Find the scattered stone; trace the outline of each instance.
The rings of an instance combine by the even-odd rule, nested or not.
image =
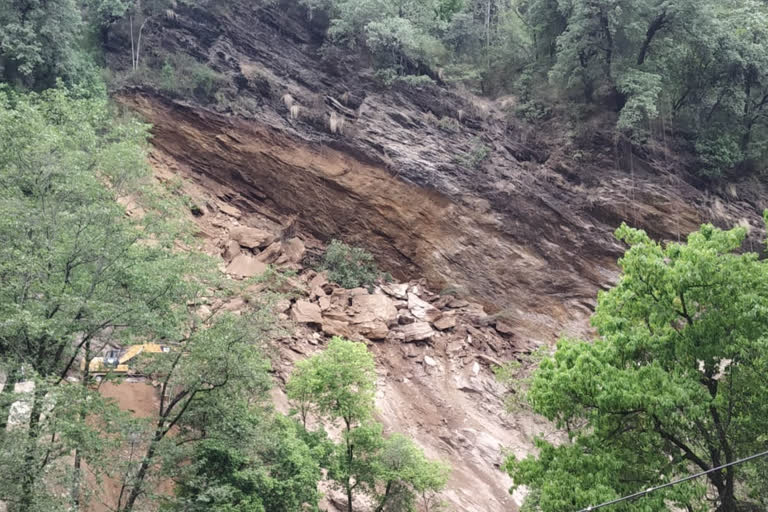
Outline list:
[[[232,300],[226,303],[223,308],[224,310],[232,312],[235,311],[241,311],[245,306],[245,300],[239,297],[237,297]]]
[[[325,287],[328,283],[327,276],[323,273],[318,273],[309,281],[309,285],[310,289],[321,288]],[[323,294],[326,294],[325,290],[323,290]]]
[[[349,328],[349,324],[346,322],[335,320],[328,318],[323,318],[321,326],[323,332],[330,336],[339,336],[347,338],[351,337],[351,332]]]
[[[353,323],[362,323],[366,322],[379,321],[388,326],[396,324],[398,315],[397,310],[392,303],[391,299],[383,294],[375,294],[371,295],[354,295],[352,298],[352,309],[355,313]]]
[[[398,315],[397,321],[398,320],[398,325],[406,325],[414,323],[416,320],[412,316],[408,315]]]
[[[291,310],[291,318],[298,323],[307,323],[322,324],[323,320],[319,306],[306,300],[298,300],[293,306]]]
[[[274,235],[262,229],[242,226],[231,229],[230,238],[239,243],[240,246],[252,249],[258,249],[268,246],[274,239]]]
[[[476,357],[480,360],[485,362],[491,366],[503,366],[503,363],[497,359],[494,358],[490,356],[488,356],[484,354],[477,354]]]
[[[472,372],[476,377],[479,373],[481,368],[480,369],[480,365],[476,360],[473,364],[472,368]]]
[[[495,328],[498,333],[505,335],[510,335],[514,333],[514,328],[508,323],[505,320],[497,319],[495,323]]]
[[[276,313],[285,313],[290,309],[291,305],[291,301],[287,299],[281,299],[275,302],[275,304],[274,309]]]
[[[432,303],[433,306],[438,309],[442,309],[446,308],[449,303],[453,300],[453,297],[449,296],[438,296]]]
[[[222,256],[226,261],[230,262],[241,253],[241,248],[238,242],[234,240],[229,240],[223,250]]]
[[[377,320],[367,322],[354,325],[355,330],[360,334],[372,340],[382,340],[386,338],[389,332],[389,329],[383,321]]]
[[[259,260],[269,264],[275,263],[280,256],[282,252],[282,244],[280,241],[276,241],[271,244],[263,251],[257,256]]]
[[[282,253],[275,263],[279,265],[292,263],[296,264],[300,263],[304,256],[306,249],[304,242],[298,238],[291,238],[282,244]]]
[[[233,275],[241,277],[251,277],[263,274],[267,269],[267,264],[248,254],[242,253],[233,259],[226,269],[226,272]]]
[[[321,311],[326,311],[331,308],[331,303],[330,298],[326,297],[328,296],[322,295],[324,296],[319,297],[318,302],[319,308],[320,306]]]
[[[424,363],[429,366],[434,367],[436,367],[438,363],[437,362],[436,360],[428,355],[424,355]]]
[[[421,321],[399,327],[398,329],[403,335],[403,341],[408,342],[421,341],[430,339],[435,333],[428,322],[421,322]]]
[[[455,328],[456,324],[456,319],[455,315],[451,314],[445,314],[435,321],[433,322],[433,326],[437,329],[442,331],[450,329]]]
[[[408,306],[411,313],[414,317],[420,320],[425,320],[429,322],[437,320],[442,315],[441,311],[412,293],[408,293]]]
[[[447,304],[448,307],[456,309],[465,307],[469,306],[469,302],[465,300],[456,298],[451,299]]]
[[[397,284],[399,283],[386,283],[381,286],[381,289],[387,294],[395,298],[400,299],[407,299],[408,283]]]
[[[346,323],[350,323],[351,319],[345,311],[341,311],[335,308],[327,310],[323,315],[324,317],[332,320],[341,321]]]
[[[237,219],[241,218],[241,213],[239,209],[226,203],[219,203],[218,206],[220,211],[228,215]]]
[[[422,352],[416,348],[415,345],[404,343],[400,345],[403,357],[408,358],[415,358]]]

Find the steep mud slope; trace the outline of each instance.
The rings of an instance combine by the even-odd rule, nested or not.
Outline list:
[[[431,290],[455,289],[505,318],[497,333],[484,319],[441,339],[440,335],[417,353],[394,337],[376,344],[383,384],[378,404],[388,428],[413,434],[431,454],[449,457],[458,471],[448,495],[459,510],[510,510],[507,478],[494,468],[501,444],[522,453],[529,448],[535,421],[524,416],[505,417],[490,366],[536,345],[551,344],[560,333],[584,334],[597,290],[616,279],[616,258],[622,251],[611,235],[623,220],[665,239],[679,239],[706,220],[725,226],[741,223],[753,228],[752,244],[763,228],[758,212],[764,207],[757,186],[733,186],[721,191],[707,190],[687,174],[684,160],[673,156],[675,147],[632,148],[603,136],[598,124],[576,154],[556,124],[531,128],[510,119],[498,105],[436,85],[382,87],[372,77],[362,56],[322,50],[323,21],[287,5],[256,9],[244,0],[234,0],[204,9],[179,7],[174,14],[148,24],[145,61],[160,65],[166,52],[186,52],[225,75],[229,81],[206,106],[146,88],[124,88],[115,97],[153,124],[153,163],[161,176],[179,175],[200,203],[201,234],[213,252],[230,246],[232,228],[246,226],[270,230],[288,240],[298,236],[311,252],[333,237],[368,248],[401,282],[424,277]],[[296,336],[281,350],[286,372],[292,360],[312,351],[317,338]],[[113,34],[111,66],[119,71],[129,59],[124,40]],[[479,335],[501,341],[474,343]]]

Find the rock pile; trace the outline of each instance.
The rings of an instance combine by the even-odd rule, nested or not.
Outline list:
[[[482,305],[448,295],[442,296],[431,292],[424,287],[423,280],[404,283],[382,283],[369,289],[363,288],[346,289],[329,281],[325,273],[307,270],[300,273],[294,284],[297,297],[293,299],[289,307],[282,306],[283,310],[290,310],[290,318],[296,323],[320,332],[326,337],[340,336],[359,341],[428,345],[443,344],[447,349],[460,350],[468,344],[475,348],[499,357],[520,351],[506,323],[500,319],[487,315]]]

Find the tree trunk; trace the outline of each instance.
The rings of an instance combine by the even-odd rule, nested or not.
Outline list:
[[[0,433],[5,432],[7,426],[11,405],[13,402],[14,389],[20,374],[19,365],[14,363],[10,367],[6,376],[6,380],[2,392],[0,392]]]
[[[34,504],[34,488],[36,481],[41,469],[35,456],[37,448],[40,431],[40,421],[42,414],[42,404],[44,396],[44,387],[36,385],[32,398],[33,402],[31,410],[27,439],[27,444],[21,486],[21,495],[18,509],[18,512],[29,512],[32,508]]]
[[[665,10],[652,21],[647,30],[645,39],[642,46],[637,59],[637,65],[642,66],[645,60],[652,41],[656,34],[664,25],[666,21],[666,12]]]
[[[152,441],[145,456],[142,461],[141,465],[137,474],[130,493],[125,505],[120,508],[120,512],[131,512],[138,498],[141,494],[143,481],[145,478],[149,467],[154,456],[158,439],[157,433],[155,437]]]
[[[80,507],[81,473],[82,458],[79,446],[75,451],[73,469],[71,496],[74,511],[78,511]],[[91,360],[91,344],[89,339],[84,346],[84,360],[85,368],[81,377],[82,389],[83,394],[82,399],[81,408],[79,416],[81,422],[85,423],[87,412],[86,408],[87,398],[87,388],[90,377],[89,373]]]

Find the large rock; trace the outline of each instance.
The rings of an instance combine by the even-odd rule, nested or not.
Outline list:
[[[387,294],[398,299],[407,299],[408,283],[388,283],[381,286],[382,290]]]
[[[320,308],[318,305],[305,300],[298,300],[293,306],[291,310],[291,318],[298,323],[305,323],[322,324],[323,321]]]
[[[423,300],[413,293],[408,293],[408,307],[412,315],[419,320],[424,320],[428,322],[432,322],[438,319],[442,314],[440,310]]]
[[[496,319],[495,324],[495,328],[498,333],[505,335],[510,335],[514,334],[514,327],[507,321],[503,319]]]
[[[274,235],[264,230],[256,228],[241,226],[233,229],[230,233],[230,238],[238,243],[240,246],[252,249],[259,249],[268,246],[274,239]]]
[[[278,265],[291,264],[297,264],[301,262],[304,257],[306,250],[304,242],[298,238],[292,238],[282,243],[282,253],[278,258],[276,262]]]
[[[229,240],[223,250],[222,256],[226,261],[230,262],[241,253],[241,248],[238,242],[234,240]]]
[[[402,342],[411,342],[429,340],[435,333],[428,322],[419,321],[414,323],[401,326],[397,330],[402,336]]]
[[[323,273],[319,273],[311,279],[308,284],[310,289],[310,294],[312,298],[317,297],[326,297],[326,291],[324,287],[329,284],[326,275]]]
[[[282,253],[282,242],[278,241],[275,241],[268,246],[265,250],[258,254],[257,258],[261,261],[271,264],[276,262]]]
[[[226,272],[232,275],[242,277],[251,277],[263,274],[267,269],[267,265],[263,262],[252,256],[250,254],[242,253],[235,257],[227,267]]]
[[[438,319],[433,322],[433,326],[437,329],[441,331],[454,328],[456,325],[456,316],[452,314],[444,314]]]
[[[347,322],[332,319],[328,318],[323,318],[321,326],[323,332],[330,336],[339,336],[347,338],[351,337],[351,331]]]
[[[391,299],[383,294],[361,295],[353,295],[351,309],[354,323],[361,323],[378,321],[383,323],[387,326],[396,325],[398,313]]]
[[[360,334],[371,340],[382,340],[386,338],[389,332],[388,326],[383,322],[379,320],[375,320],[367,322],[354,325],[355,330]]]

